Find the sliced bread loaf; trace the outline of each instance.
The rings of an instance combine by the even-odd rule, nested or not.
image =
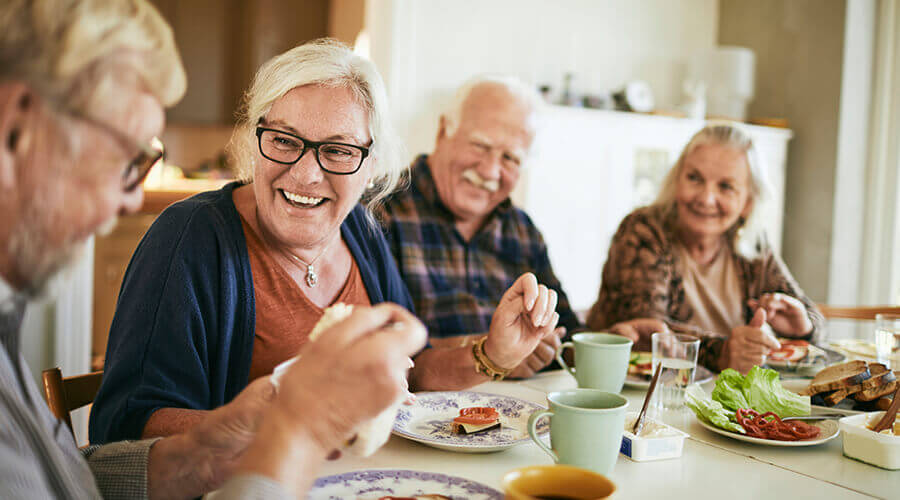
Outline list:
[[[872,401],[886,395],[890,394],[896,390],[899,382],[895,380],[855,393],[853,396],[854,400],[863,402]]]
[[[809,395],[809,396],[823,392],[834,391],[851,387],[860,384],[871,377],[871,373],[866,362],[861,360],[855,360],[847,362],[833,365],[825,368],[815,375],[809,386],[799,393],[802,395]]]

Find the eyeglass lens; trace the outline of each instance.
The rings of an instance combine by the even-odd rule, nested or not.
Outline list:
[[[295,164],[309,148],[314,148],[317,160],[320,166],[327,171],[335,173],[353,173],[359,168],[365,156],[362,149],[355,146],[339,143],[328,143],[308,144],[298,137],[272,130],[262,130],[259,139],[261,153],[267,158],[273,161],[284,164]]]

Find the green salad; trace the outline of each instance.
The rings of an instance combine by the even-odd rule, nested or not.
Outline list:
[[[735,413],[739,408],[752,409],[760,413],[772,412],[781,417],[802,416],[810,414],[810,398],[793,393],[781,386],[777,371],[754,366],[745,377],[733,369],[726,369],[719,375],[711,397],[697,384],[693,384],[685,390],[685,402],[700,419],[712,425],[732,432],[745,433],[744,429],[736,422]]]

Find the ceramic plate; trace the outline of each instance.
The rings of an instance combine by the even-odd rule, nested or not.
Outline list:
[[[436,473],[406,470],[362,470],[317,479],[307,497],[308,500],[337,500],[348,499],[375,500],[384,496],[409,496],[429,494],[440,494],[456,500],[502,500],[502,493],[481,483],[462,478]]]
[[[811,404],[811,414],[838,413],[848,415],[856,415],[864,412],[853,409],[855,402],[852,397],[849,397],[836,405],[831,407],[822,405]],[[786,379],[782,378],[781,383],[784,388],[794,393],[798,393],[809,385],[811,379],[807,378],[797,379]]]
[[[472,453],[500,451],[531,440],[527,432],[527,423],[531,414],[546,408],[535,403],[514,397],[487,393],[462,391],[464,392],[427,392],[417,393],[414,405],[401,407],[394,424],[393,433],[402,437],[444,450]],[[458,415],[461,408],[487,406],[497,409],[500,414],[501,428],[470,435],[461,435],[450,432],[450,422]],[[546,419],[542,419],[537,428],[539,434],[545,434],[550,430]]]
[[[840,432],[838,422],[834,420],[824,420],[811,423],[821,429],[819,437],[810,440],[794,441],[784,441],[756,438],[725,430],[711,425],[698,418],[698,422],[707,429],[718,434],[742,441],[758,444],[773,446],[795,447],[816,445],[824,443],[838,436]]]
[[[649,389],[650,380],[630,374],[626,376],[625,385],[627,387],[637,389]],[[715,374],[703,366],[698,365],[695,374],[694,383],[702,384],[715,379]]]
[[[819,356],[813,356],[811,361],[809,356],[799,361],[784,361],[766,360],[765,367],[770,368],[783,373],[797,373],[806,376],[812,376],[823,368],[846,360],[846,356],[840,352],[820,346],[811,344],[811,347],[815,347]]]

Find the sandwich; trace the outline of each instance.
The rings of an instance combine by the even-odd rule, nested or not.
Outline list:
[[[499,415],[496,409],[489,407],[470,407],[461,409],[459,416],[455,417],[450,425],[452,432],[457,434],[468,435],[487,431],[501,427]]]

